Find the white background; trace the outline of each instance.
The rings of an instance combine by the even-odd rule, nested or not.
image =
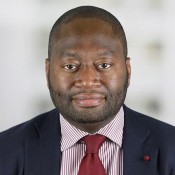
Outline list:
[[[53,107],[46,84],[44,66],[44,61],[47,56],[47,50],[48,38],[51,27],[60,15],[71,8],[82,5],[93,5],[104,8],[114,14],[121,22],[125,30],[128,41],[129,55],[131,57],[132,71],[132,75],[131,84],[129,88],[126,103],[129,107],[171,124],[175,125],[175,59],[174,55],[175,39],[175,0],[169,0],[102,0],[66,0],[62,1],[50,0],[1,0],[0,3],[0,131],[4,130],[15,125],[30,119],[41,113],[51,110]]]

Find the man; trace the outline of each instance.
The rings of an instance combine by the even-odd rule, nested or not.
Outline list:
[[[124,103],[125,98],[130,81],[131,72],[130,59],[127,55],[127,44],[124,31],[118,20],[108,12],[100,8],[89,6],[83,6],[71,10],[62,15],[56,22],[53,27],[50,34],[48,56],[46,60],[46,75],[51,97],[56,109],[44,114],[38,116],[27,122],[12,128],[0,134],[0,174],[5,175],[95,175],[175,175],[175,128],[169,125],[134,111],[126,107]],[[95,142],[100,142],[99,147]],[[94,151],[94,145],[98,148]]]

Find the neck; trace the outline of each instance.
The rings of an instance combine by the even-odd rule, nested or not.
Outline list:
[[[69,121],[68,122],[75,127],[85,132],[87,132],[91,134],[98,132],[98,131],[109,123],[113,118],[112,119],[100,122],[94,123],[80,123]]]

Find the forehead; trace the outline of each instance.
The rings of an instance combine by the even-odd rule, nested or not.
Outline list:
[[[64,49],[71,47],[80,46],[82,46],[81,47],[89,45],[94,47],[97,46],[101,47],[102,46],[106,47],[111,46],[116,46],[116,43],[118,43],[117,46],[120,42],[120,39],[118,38],[117,33],[113,31],[112,26],[108,23],[100,19],[90,18],[78,18],[66,24],[65,24],[55,32],[54,39],[53,53],[54,52],[60,50],[57,48]],[[55,48],[57,49],[55,51],[54,47]]]
[[[70,22],[62,25],[57,31],[54,38],[57,40],[63,38],[65,38],[73,36],[78,36],[95,35],[100,35],[100,34],[105,36],[112,37],[117,36],[117,33],[113,31],[112,26],[108,23],[107,22],[100,19],[92,18],[77,18]]]
[[[75,52],[75,51],[80,53],[82,51],[90,54],[98,52],[102,52],[104,51],[116,53],[116,51],[119,55],[123,56],[123,50],[121,42],[117,35],[113,30],[111,25],[104,21],[99,19],[89,18],[78,18],[66,24],[65,24],[55,33],[54,40],[52,47],[52,51],[51,56],[56,58],[61,54],[61,55],[68,51]]]

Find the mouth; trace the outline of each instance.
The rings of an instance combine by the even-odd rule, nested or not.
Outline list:
[[[103,104],[105,100],[105,96],[101,94],[97,93],[80,93],[80,94],[73,96],[72,101],[76,106],[87,108],[96,107],[102,104],[102,102]]]

